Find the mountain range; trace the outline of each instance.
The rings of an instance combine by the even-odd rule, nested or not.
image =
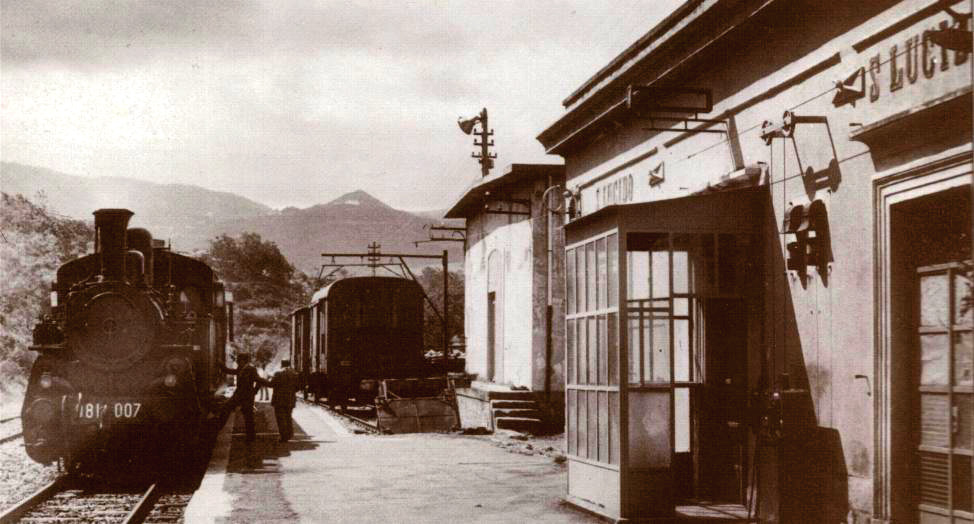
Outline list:
[[[451,265],[463,260],[462,245],[458,242],[413,245],[415,241],[429,238],[429,232],[424,228],[433,222],[462,227],[462,221],[442,221],[442,211],[411,212],[395,209],[363,191],[352,192],[328,202],[301,209],[293,207],[277,210],[238,195],[185,184],[161,184],[121,177],[80,177],[38,167],[0,161],[0,190],[9,194],[20,194],[56,213],[89,221],[95,208],[124,207],[134,211],[132,225],[149,229],[155,237],[171,241],[173,248],[184,253],[205,250],[211,239],[221,234],[235,236],[245,232],[254,232],[278,245],[284,255],[299,269],[306,272],[317,272],[322,261],[321,252],[365,252],[370,241],[380,243],[382,252],[438,254],[448,248]]]

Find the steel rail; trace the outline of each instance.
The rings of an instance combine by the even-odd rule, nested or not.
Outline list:
[[[318,400],[315,404],[324,408],[331,413],[341,417],[357,425],[362,427],[367,431],[374,434],[381,434],[381,431],[378,426],[377,422],[373,423],[368,421],[340,411],[333,408],[326,403]]]
[[[3,444],[16,439],[21,438],[22,438],[23,434],[24,433],[20,432],[15,434],[7,436],[0,438],[0,444]]]
[[[141,524],[148,516],[161,495],[161,491],[158,486],[158,483],[153,483],[146,491],[133,509],[129,513],[124,520],[122,524]]]
[[[19,414],[15,416],[0,419],[0,423],[3,423],[10,422],[17,419],[21,418]]]
[[[48,500],[55,494],[61,491],[69,484],[68,477],[63,476],[57,478],[22,501],[3,512],[0,516],[0,524],[6,524],[19,521],[24,515],[42,503]]]

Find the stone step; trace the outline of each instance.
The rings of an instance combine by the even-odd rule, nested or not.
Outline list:
[[[541,422],[538,418],[516,417],[500,417],[494,419],[495,429],[502,429],[533,433],[537,433],[541,428]]]
[[[534,400],[492,400],[490,403],[492,409],[533,409],[537,406]]]
[[[503,391],[491,390],[487,391],[487,395],[490,400],[527,400],[529,401],[534,400],[534,394],[529,391]]]
[[[533,408],[526,409],[494,409],[492,410],[494,418],[509,417],[536,418],[540,420],[540,415],[538,410]]]

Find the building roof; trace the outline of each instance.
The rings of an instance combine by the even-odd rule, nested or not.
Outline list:
[[[487,192],[499,190],[526,181],[549,176],[560,177],[564,176],[564,166],[560,164],[535,164],[515,163],[507,166],[502,170],[486,177],[481,178],[468,187],[446,212],[444,218],[450,219],[459,218],[466,218],[483,210],[483,201]]]
[[[667,17],[610,62],[562,102],[567,112],[537,136],[549,154],[561,154],[567,144],[598,122],[621,117],[627,112],[627,99],[626,88],[630,85],[658,85],[658,81],[670,75],[688,60],[721,39],[726,32],[770,5],[777,0],[744,0],[737,2],[724,2],[717,0],[688,0]]]

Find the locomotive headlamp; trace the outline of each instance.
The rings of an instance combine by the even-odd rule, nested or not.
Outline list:
[[[172,374],[168,374],[164,379],[164,385],[170,388],[174,388],[177,385],[178,381],[176,375]]]
[[[50,422],[55,419],[56,410],[55,405],[48,399],[42,398],[36,400],[30,405],[29,414],[30,418],[40,424],[45,424]]]
[[[58,307],[58,295],[57,291],[51,291],[50,296],[50,304],[52,308],[54,308]]]
[[[41,388],[46,389],[50,389],[53,384],[53,380],[50,373],[45,372],[41,376],[38,382]]]

